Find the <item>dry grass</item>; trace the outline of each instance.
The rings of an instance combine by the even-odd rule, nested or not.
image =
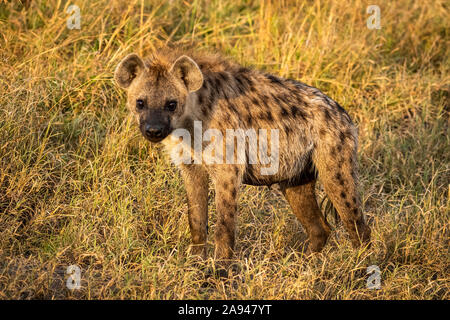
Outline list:
[[[68,1],[34,1],[27,10],[16,1],[0,4],[0,299],[65,298],[154,299],[449,299],[450,280],[449,241],[450,150],[449,137],[449,45],[448,4],[444,0],[355,2],[347,4],[331,0],[266,2],[238,0],[151,1],[74,1],[82,10],[81,30],[66,29]],[[125,94],[115,87],[112,77],[113,68],[125,54],[134,51],[144,55],[167,42],[186,44],[223,52],[245,65],[251,65],[316,86],[341,103],[359,126],[360,138],[361,185],[365,210],[373,230],[373,247],[369,250],[352,250],[341,225],[335,223],[333,236],[323,253],[306,258],[302,253],[305,237],[299,224],[278,191],[245,186],[240,197],[239,232],[236,259],[241,269],[229,282],[206,277],[188,254],[190,241],[184,188],[179,174],[159,148],[144,141],[124,108]],[[82,267],[83,289],[71,293],[65,286],[65,268],[73,263]],[[375,263],[381,270],[381,290],[366,290],[366,268]],[[371,3],[381,7],[381,30],[368,30],[366,8]],[[211,204],[210,230],[214,230],[215,210]]]

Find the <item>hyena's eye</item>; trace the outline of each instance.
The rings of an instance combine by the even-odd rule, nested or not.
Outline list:
[[[137,101],[136,99],[136,108],[137,110],[141,110],[145,107],[145,103],[142,99],[138,99]]]
[[[166,103],[166,107],[168,110],[172,112],[176,110],[177,106],[177,101],[173,100],[171,100]]]

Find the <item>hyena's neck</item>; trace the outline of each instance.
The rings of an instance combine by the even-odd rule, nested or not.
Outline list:
[[[255,78],[254,80],[255,73],[250,69],[236,65],[231,65],[228,70],[222,69],[219,71],[209,71],[203,70],[204,81],[202,87],[197,91],[189,94],[186,104],[185,116],[180,120],[179,127],[189,130],[192,133],[195,121],[201,121],[203,131],[207,130],[212,119],[221,111],[227,112],[236,110],[236,97],[241,101],[244,96],[250,100],[257,90],[254,87]]]
[[[197,91],[189,94],[186,103],[184,115],[179,121],[178,127],[188,130],[193,135],[194,122],[198,121],[202,123],[203,131],[207,129],[210,121],[217,107],[218,101],[222,94],[221,93],[222,88],[214,88],[211,84],[211,74],[204,77],[203,86]]]
[[[207,129],[212,115],[212,109],[205,112],[204,107],[199,100],[199,96],[198,91],[196,92],[190,93],[187,99],[184,114],[185,115],[178,120],[177,128],[181,128],[187,130],[192,136],[194,133],[194,128],[195,122],[201,122],[203,129],[203,131]]]

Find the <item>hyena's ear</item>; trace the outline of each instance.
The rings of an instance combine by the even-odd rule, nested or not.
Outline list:
[[[119,64],[116,68],[114,76],[116,81],[119,85],[121,87],[125,89],[129,87],[132,82],[144,68],[144,64],[140,57],[136,54],[133,53],[126,56]]]
[[[190,57],[183,55],[176,60],[170,70],[173,75],[184,83],[190,93],[198,90],[202,87],[203,83],[203,76],[201,71],[195,61],[190,58]]]

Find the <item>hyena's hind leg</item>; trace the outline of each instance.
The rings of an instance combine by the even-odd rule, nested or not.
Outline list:
[[[304,228],[309,238],[309,250],[313,252],[319,252],[325,245],[330,234],[331,230],[320,210],[317,203],[315,195],[315,186],[316,180],[313,178],[306,181],[302,184],[295,186],[291,186],[284,184],[280,184],[280,188],[290,205],[294,213]]]
[[[353,246],[357,247],[363,243],[368,243],[370,240],[371,231],[366,223],[361,209],[360,198],[357,188],[357,142],[356,129],[352,127],[338,133],[338,139],[323,139],[316,149],[313,154],[313,161],[318,173],[326,193],[336,209],[350,237]]]

